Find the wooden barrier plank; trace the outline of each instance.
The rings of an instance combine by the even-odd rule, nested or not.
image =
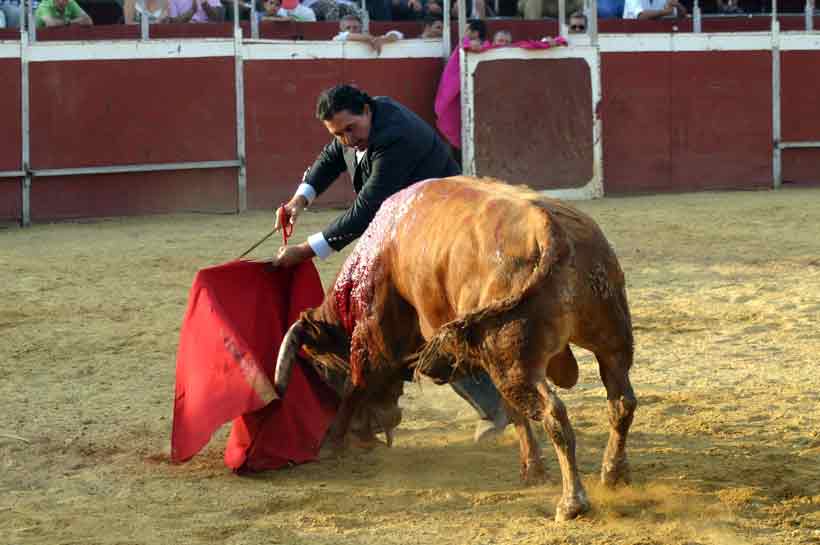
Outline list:
[[[515,183],[525,183],[536,189],[555,189],[581,187],[589,182],[593,174],[593,133],[591,76],[587,61],[579,58],[560,59],[511,59],[487,61],[479,63],[474,76],[474,104],[475,118],[474,139],[476,171],[483,176],[493,176]]]
[[[12,178],[2,178],[0,181],[0,222],[15,222],[20,220],[22,216],[21,185],[21,180]]]
[[[681,52],[607,53],[602,55],[602,115],[604,158],[604,188],[607,193],[627,193],[664,191],[677,192],[713,189],[744,189],[770,186],[772,182],[771,154],[772,142],[771,54],[767,51],[716,51],[712,52]]]
[[[781,51],[781,126],[782,140],[786,142],[793,141],[820,141],[820,86],[820,51]]]
[[[21,64],[19,59],[9,58],[0,58],[0,94],[3,98],[3,106],[4,112],[2,122],[0,126],[0,171],[11,171],[22,170],[22,118],[20,114],[21,108]]]
[[[215,58],[39,62],[30,64],[31,124],[31,161],[33,169],[80,167],[132,164],[230,160],[236,159],[234,64],[232,57]]]
[[[237,169],[224,169],[173,171],[37,178],[32,182],[31,195],[31,207],[32,221],[108,216],[121,216],[186,211],[209,212],[235,212],[237,204]]]
[[[316,99],[321,90],[341,82],[343,73],[341,60],[271,60],[244,62],[244,71],[247,170],[249,208],[271,208],[289,199],[300,182],[305,169],[312,164],[321,148],[331,140],[328,132],[315,117]],[[335,184],[320,201],[328,205],[340,205],[349,201],[353,194],[351,186]]]

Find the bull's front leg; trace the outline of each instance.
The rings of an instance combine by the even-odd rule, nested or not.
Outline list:
[[[334,454],[338,455],[344,452],[348,447],[347,439],[352,417],[360,406],[364,396],[364,388],[354,387],[352,391],[341,400],[335,419],[325,438],[325,444],[331,449]]]
[[[579,476],[575,452],[576,448],[575,435],[569,420],[566,409],[563,403],[545,381],[541,381],[536,384],[538,392],[545,404],[544,417],[544,427],[554,446],[557,456],[562,475],[562,495],[556,507],[555,521],[571,520],[589,509],[590,505],[584,488]]]

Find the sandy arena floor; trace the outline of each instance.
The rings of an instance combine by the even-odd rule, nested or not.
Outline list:
[[[627,276],[637,346],[632,378],[640,403],[629,442],[634,484],[611,493],[596,484],[607,428],[604,391],[590,354],[580,351],[581,379],[575,390],[561,392],[578,436],[578,456],[594,509],[580,520],[561,525],[551,521],[561,481],[552,448],[544,442],[552,480],[542,487],[524,488],[518,483],[517,440],[511,428],[495,444],[472,445],[473,414],[448,387],[410,385],[402,402],[406,414],[394,448],[352,452],[347,458],[238,478],[221,464],[226,429],[192,462],[177,467],[166,463],[170,433],[176,346],[188,292],[195,270],[233,258],[269,229],[272,214],[258,212],[241,215],[176,215],[0,229],[0,494],[0,544],[430,544],[536,544],[715,545],[820,543],[820,189],[790,189],[777,192],[740,192],[606,199],[577,205],[597,219],[616,248]],[[297,240],[325,225],[335,212],[310,213],[297,231]],[[343,255],[321,265],[323,281],[329,283]],[[255,255],[270,255],[277,246],[271,242]]]

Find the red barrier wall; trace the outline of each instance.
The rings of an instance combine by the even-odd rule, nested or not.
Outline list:
[[[219,169],[158,172],[33,178],[31,192],[31,213],[32,221],[89,217],[135,215],[168,212],[195,211],[206,212],[231,212],[236,210],[237,196],[236,169]]]
[[[0,178],[0,223],[4,222],[19,221],[22,216],[21,187],[21,180],[12,178]]]
[[[0,59],[0,95],[2,99],[4,112],[0,126],[0,171],[22,170],[22,117],[20,113],[21,109],[21,64],[19,59]]]
[[[13,171],[22,170],[22,134],[20,109],[21,105],[21,65],[19,59],[0,59],[0,95],[3,99],[5,113],[0,129],[0,171]],[[0,221],[12,221],[21,217],[21,190],[20,179],[12,178],[0,178]]]
[[[602,105],[604,187],[607,193],[674,192],[717,189],[770,187],[772,182],[772,129],[771,64],[770,53],[765,51],[729,52],[714,52],[638,53],[607,53],[602,55]]]
[[[34,169],[190,161],[230,160],[236,158],[234,71],[232,58],[175,59],[37,62],[30,64],[31,128],[31,162]]]
[[[478,64],[474,77],[474,142],[476,170],[483,176],[492,176],[514,183],[525,183],[536,189],[549,189],[583,187],[593,176],[593,132],[591,80],[589,66],[583,58],[564,59],[514,59],[485,61]]]
[[[401,102],[430,122],[434,122],[433,104],[438,80],[443,67],[440,58],[415,59],[325,60],[257,60],[244,63],[246,107],[246,149],[248,161],[248,204],[250,208],[270,208],[290,198],[306,168],[310,166],[323,146],[330,142],[330,135],[315,115],[316,96],[326,88],[342,82],[355,83],[372,95],[387,95]],[[327,205],[339,205],[349,202],[354,193],[347,177],[343,175],[318,202]]]
[[[820,142],[820,102],[817,97],[820,91],[820,51],[786,51],[781,53],[781,128],[783,142],[808,141]],[[812,183],[820,183],[820,149],[786,149],[783,154],[783,182]]]
[[[33,169],[44,169],[151,163],[236,160],[234,71],[232,58],[173,59],[39,62],[30,64],[31,126],[31,161]],[[221,169],[216,171],[198,170],[185,173],[153,172],[122,175],[77,176],[60,179],[37,178],[32,194],[32,218],[55,218],[197,209],[226,211],[236,209],[237,169]]]
[[[88,27],[43,28],[37,30],[37,40],[42,41],[61,41],[138,39],[140,35],[139,25],[123,25],[117,24]],[[338,22],[321,21],[313,23],[283,22],[260,22],[260,39],[328,40],[338,33]],[[599,23],[599,33],[683,33],[692,31],[692,19],[652,21],[613,19],[601,19]],[[204,24],[173,24],[151,25],[150,38],[229,38],[233,36],[233,23],[228,22]],[[538,39],[545,36],[555,36],[558,31],[557,20],[487,19],[489,36],[501,29],[512,31],[514,40]],[[750,15],[710,17],[703,17],[703,32],[735,32],[768,31],[771,25],[771,18],[767,15]],[[400,30],[408,38],[419,37],[423,24],[418,21],[370,21],[370,31],[375,34],[381,34],[392,29]],[[778,16],[782,30],[804,30],[805,22],[802,13]],[[15,29],[0,29],[0,40],[19,40],[19,31]],[[244,20],[241,24],[245,38],[250,38],[250,24]],[[814,18],[814,29],[820,28],[820,16]],[[453,33],[452,37],[454,46],[458,37]],[[453,19],[453,29],[458,25]]]

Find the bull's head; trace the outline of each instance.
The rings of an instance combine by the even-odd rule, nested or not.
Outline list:
[[[280,397],[284,396],[291,376],[293,366],[301,349],[308,356],[307,362],[317,373],[320,378],[343,400],[349,392],[351,387],[350,368],[349,364],[350,340],[345,331],[340,327],[313,319],[309,313],[304,313],[301,318],[290,327],[281,343],[276,366],[274,382],[276,390]],[[349,431],[355,434],[362,442],[366,443],[373,439],[376,433],[384,432],[388,445],[392,445],[395,429],[401,421],[401,410],[397,402],[403,391],[402,380],[397,380],[370,394],[356,411],[350,424]]]

